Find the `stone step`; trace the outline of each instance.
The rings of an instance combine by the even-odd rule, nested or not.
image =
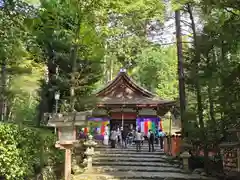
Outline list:
[[[106,173],[102,173],[100,174],[94,173],[84,174],[80,175],[73,180],[89,180],[87,179],[96,180],[131,180],[129,179],[136,180],[215,180],[215,179],[193,174],[182,173],[178,173],[172,172],[173,173],[165,172],[124,172],[126,173],[120,172],[110,172]]]
[[[110,162],[117,162],[115,161],[120,162],[164,162],[162,163],[167,162],[165,163],[169,162],[165,159],[157,158],[136,158],[126,157],[122,156],[124,157],[106,157],[108,158],[104,157],[96,157],[92,160],[96,161],[107,162],[105,161]]]
[[[141,149],[141,152],[137,152],[135,148],[129,148],[125,149],[119,148],[95,148],[95,151],[106,152],[113,153],[111,152],[116,153],[138,153],[136,154],[144,153],[155,154],[159,154],[163,155],[165,154],[162,150],[158,149],[160,150],[156,149],[154,152],[150,152],[149,153],[148,148],[145,148]]]
[[[166,172],[173,173],[171,172],[185,173],[182,169],[174,167],[168,167],[160,166],[162,167],[146,166],[114,166],[103,166],[99,165],[101,166],[94,166],[97,172],[113,172],[120,171],[125,172],[129,171],[134,172]]]
[[[157,156],[161,156],[165,155],[164,153],[160,152],[153,152],[143,151],[139,152],[133,151],[104,151],[106,152],[102,151],[95,150],[95,153],[98,154],[104,154],[104,153],[109,155],[113,154],[117,154],[126,155],[124,154],[131,155],[148,155],[152,156],[150,155]]]
[[[136,149],[136,146],[130,146],[126,148],[119,147],[117,146],[116,148],[112,148],[109,146],[105,146],[107,147],[94,147],[97,149],[109,149],[107,148],[112,149],[127,149],[125,150],[130,149]],[[141,150],[142,148],[145,149],[149,149],[149,147],[147,146],[141,146]],[[160,147],[156,146],[153,147],[157,150],[161,150]]]
[[[144,161],[137,162],[119,161],[112,162],[110,161],[111,162],[107,161],[103,161],[105,162],[99,161],[97,162],[93,160],[93,166],[129,166],[127,167],[133,166],[152,167],[179,167],[179,165],[174,165],[164,162],[165,163],[161,162],[160,163],[158,162],[142,162]]]
[[[102,145],[98,146],[94,146],[97,148],[107,148],[112,146],[109,145]],[[147,147],[148,149],[148,146],[149,148],[148,143],[143,143],[145,144],[140,146],[143,147]],[[128,145],[127,148],[132,147],[136,147],[136,145],[134,144],[132,145]],[[154,144],[154,147],[159,148],[160,148],[160,145],[158,145]],[[120,145],[116,145],[116,147],[123,147]]]
[[[162,151],[158,151],[158,150],[153,152],[149,152],[148,149],[141,149],[141,151],[139,152],[136,151],[136,149],[95,149],[95,151],[105,152],[109,152],[112,153],[110,152],[117,153],[119,152],[124,153],[132,153],[130,152],[138,154],[143,153],[149,153],[156,154],[154,153],[163,155],[166,154]]]
[[[131,146],[127,146],[127,148],[123,148],[120,146],[116,146],[116,148],[111,148],[113,149],[119,148],[122,149],[129,149],[133,148],[136,149],[136,145],[129,145]],[[110,148],[112,147],[110,146],[97,146],[94,148]],[[147,148],[148,150],[149,146],[146,144],[144,145],[142,145],[141,148]],[[159,145],[155,145],[154,147],[155,149],[159,149],[160,151],[160,146]]]
[[[102,157],[124,157],[122,156],[126,157],[131,158],[129,157],[136,158],[154,158],[169,159],[169,157],[165,155],[153,154],[146,154],[138,153],[134,154],[124,153],[126,154],[120,153],[110,153],[95,151],[95,155],[93,156]]]
[[[109,145],[97,144],[96,148],[97,147],[106,147],[110,146],[111,143],[107,144]],[[140,144],[142,145],[140,146],[148,146],[148,141],[144,141],[143,144],[144,145]],[[129,147],[130,146],[136,146],[136,144],[134,143],[131,145],[128,144],[127,146]],[[160,147],[160,144],[158,144],[154,143],[154,146],[156,146]],[[116,146],[120,146],[121,145],[117,143]]]

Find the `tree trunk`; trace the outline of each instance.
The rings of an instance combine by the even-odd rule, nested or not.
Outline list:
[[[7,66],[6,59],[4,58],[2,59],[1,70],[1,84],[0,89],[1,87],[0,102],[0,121],[4,121],[6,117],[6,93],[7,79],[6,64]]]
[[[178,69],[179,87],[180,107],[181,119],[181,121],[182,137],[186,136],[184,129],[184,115],[186,106],[185,91],[185,82],[183,66],[183,55],[182,38],[181,32],[180,17],[180,11],[179,10],[175,11],[176,34],[177,48],[178,65]]]
[[[47,64],[48,70],[48,77],[47,90],[46,88],[47,94],[47,100],[48,104],[47,108],[48,108],[47,112],[51,113],[54,112],[55,98],[54,99],[55,95],[56,79],[56,70],[57,66],[55,60],[55,56],[54,51],[51,44],[49,42],[48,44],[48,50],[47,48],[48,60]]]
[[[44,113],[47,112],[48,112],[48,103],[47,103],[48,101],[46,97],[46,93],[47,89],[46,90],[46,86],[45,83],[41,90],[40,99],[41,99],[39,104],[37,108],[37,112],[38,112],[36,119],[36,126],[39,127],[40,127],[41,123],[41,121],[42,121],[44,117]]]
[[[104,47],[105,51],[104,58],[103,56],[104,60],[104,81],[103,79],[104,82],[102,83],[107,84],[109,80],[108,81],[109,77],[109,74],[108,76],[109,70],[107,60],[107,56],[106,51],[108,47],[108,46],[107,42],[108,43],[107,41]]]
[[[54,60],[55,56],[54,55],[53,49],[50,43],[48,42],[46,42],[47,49],[45,51],[48,56],[47,63],[47,67],[45,80],[42,86],[40,97],[40,102],[38,106],[38,113],[36,119],[36,126],[39,127],[44,116],[44,113],[49,112],[47,113],[51,113],[55,110],[53,109],[55,102],[55,95],[56,77],[56,67],[57,69],[56,63]]]
[[[201,139],[204,144],[204,167],[206,172],[208,172],[208,161],[207,146],[204,140],[206,140],[204,125],[203,106],[202,102],[201,87],[199,81],[199,74],[198,76],[199,70],[199,64],[201,60],[200,54],[198,46],[196,31],[196,28],[194,19],[191,6],[189,2],[187,5],[187,8],[191,22],[191,26],[193,33],[193,37],[195,52],[195,59],[193,65],[194,71],[195,85],[197,100],[197,112],[199,120],[199,123],[201,131]]]
[[[75,108],[75,88],[76,82],[75,84],[76,79],[75,78],[75,74],[77,70],[76,65],[76,57],[77,51],[77,47],[76,43],[73,47],[72,52],[71,50],[72,56],[71,54],[72,67],[71,80],[70,95],[70,111],[72,111],[73,112]]]
[[[76,81],[77,65],[77,60],[78,48],[78,44],[73,44],[73,47],[71,51],[70,58],[70,62],[72,62],[72,68],[71,79],[70,96],[70,111],[74,112],[75,110],[75,102],[76,100],[75,95]],[[81,25],[81,21],[80,17],[77,16],[78,21],[76,30],[75,35],[75,42],[78,42],[78,40],[80,36]]]
[[[210,80],[209,79],[207,89],[208,93],[209,105],[209,112],[211,121],[214,123],[214,127],[217,127],[215,126],[216,124],[214,109],[214,105],[212,91],[213,90],[212,85],[212,81]],[[207,65],[209,66],[213,66],[211,65],[210,64],[210,60],[208,56],[207,58]],[[213,73],[211,71],[211,77]],[[214,60],[215,62],[215,59]]]

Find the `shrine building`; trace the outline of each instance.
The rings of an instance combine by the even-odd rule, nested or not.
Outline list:
[[[106,129],[119,128],[121,127],[140,130],[142,132],[147,133],[149,129],[153,130],[154,132],[157,130],[162,129],[162,117],[175,105],[175,101],[161,99],[161,98],[136,84],[128,75],[125,69],[121,69],[117,77],[96,93],[97,101],[97,106],[93,112],[93,116],[88,119],[88,129],[85,128],[85,132],[88,132],[93,135],[97,139],[103,139],[104,134]]]

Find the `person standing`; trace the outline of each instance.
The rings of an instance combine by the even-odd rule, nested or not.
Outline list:
[[[122,138],[121,135],[121,131],[118,127],[117,129],[117,143],[120,148],[121,144]]]
[[[142,138],[141,143],[143,147],[144,139],[144,133],[140,133],[142,134]]]
[[[157,128],[155,132],[155,137],[156,145],[159,145],[159,130]]]
[[[121,132],[122,142],[122,148],[126,148],[127,146],[127,132],[125,128],[121,128]]]
[[[108,145],[109,137],[108,126],[105,127],[104,138],[103,143],[104,145]]]
[[[79,138],[80,139],[84,139],[85,135],[84,136],[84,131],[81,129],[79,133],[78,139]]]
[[[154,134],[150,129],[148,133],[148,138],[149,152],[152,152],[150,151],[154,152],[154,142],[155,138]]]
[[[162,132],[161,128],[159,131],[158,137],[159,135],[160,145],[160,149],[163,149],[163,141],[165,134],[166,133]]]
[[[132,129],[133,135],[133,143],[136,143],[136,135],[137,131],[133,130]]]
[[[131,129],[130,132],[128,134],[128,145],[132,145],[133,141],[133,133]]]
[[[118,136],[117,132],[114,128],[111,133],[110,140],[111,138],[111,148],[115,148],[116,147],[116,143]]]
[[[140,130],[136,132],[135,136],[136,150],[138,152],[142,151],[141,150],[141,145],[142,137],[142,133],[140,131]]]

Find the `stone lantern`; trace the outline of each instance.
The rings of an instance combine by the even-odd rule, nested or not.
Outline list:
[[[224,172],[227,174],[232,173],[232,174],[236,173],[239,178],[240,170],[240,128],[231,128],[233,129],[229,129],[226,131],[232,135],[229,139],[230,140],[229,142],[225,142],[220,144],[221,152],[223,163]]]
[[[87,124],[87,117],[91,115],[92,115],[92,111],[86,111],[82,112],[77,112],[62,114],[58,113],[52,114],[54,115],[49,117],[48,126],[55,127],[57,128],[58,132],[58,140],[55,145],[57,148],[64,149],[65,151],[65,180],[70,180],[71,178],[71,150],[74,144],[78,142],[76,139],[77,134],[76,129],[77,126],[86,126]]]
[[[94,153],[94,147],[98,144],[94,141],[93,140],[93,136],[91,135],[89,135],[89,137],[88,141],[84,142],[84,146],[86,146],[86,150],[85,154],[87,157],[88,158],[84,159],[84,164],[86,164],[86,170],[89,172],[93,171],[92,170],[92,161]]]

